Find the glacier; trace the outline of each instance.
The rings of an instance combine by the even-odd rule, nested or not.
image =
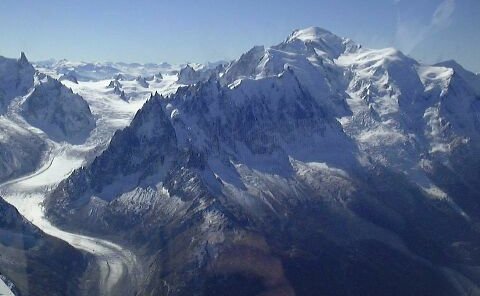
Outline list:
[[[95,252],[124,258],[116,262],[116,274],[137,274],[133,282],[123,281],[120,275],[102,286],[112,295],[127,287],[141,294],[180,295],[221,295],[234,291],[244,295],[382,295],[467,295],[480,293],[478,222],[479,218],[480,78],[452,60],[432,65],[423,64],[393,48],[371,49],[318,27],[293,31],[282,43],[270,47],[256,46],[235,60],[207,65],[134,64],[57,61],[37,62],[33,71],[25,56],[7,63],[29,73],[18,89],[4,89],[5,126],[19,133],[34,134],[44,146],[35,163],[21,173],[5,176],[0,192],[28,218],[52,229],[52,233],[82,249],[93,247]],[[69,141],[28,118],[20,106],[33,95],[40,80],[62,89],[63,99],[83,98],[95,120],[94,126],[87,120],[80,125],[89,131],[80,140]],[[51,121],[48,115],[53,106],[49,105],[40,122]],[[37,209],[35,218],[28,213],[31,206]],[[99,250],[105,245],[114,246],[106,251]]]

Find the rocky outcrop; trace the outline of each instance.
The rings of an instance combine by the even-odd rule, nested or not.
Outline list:
[[[89,165],[76,171],[53,191],[46,201],[47,214],[57,223],[114,237],[141,250],[149,268],[141,294],[178,295],[258,295],[460,295],[469,291],[478,292],[479,277],[471,272],[480,262],[478,231],[480,186],[475,182],[480,161],[476,152],[479,145],[477,94],[469,82],[446,67],[422,65],[393,49],[369,50],[321,29],[296,30],[285,42],[271,48],[256,47],[208,79],[193,82],[194,70],[188,68],[178,77],[188,77],[188,85],[167,98],[155,94],[137,114],[129,127],[116,133],[107,149]]]
[[[21,107],[21,113],[28,122],[44,131],[51,138],[58,141],[65,141],[75,143],[80,143],[84,141],[95,126],[95,120],[90,110],[88,103],[79,95],[72,92],[72,90],[66,87],[58,81],[47,76],[36,85],[34,90],[23,103]]]
[[[82,295],[86,286],[83,282],[84,273],[87,269],[89,257],[81,253],[66,243],[45,234],[21,216],[15,208],[7,203],[0,196],[0,273],[10,279],[21,295]]]

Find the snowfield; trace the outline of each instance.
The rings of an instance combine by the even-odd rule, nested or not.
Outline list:
[[[151,81],[148,85],[137,80],[121,81],[123,89],[128,96],[128,100],[124,100],[107,87],[111,80],[87,81],[74,82],[66,79],[62,80],[62,84],[81,96],[87,101],[96,121],[96,125],[86,140],[82,143],[70,143],[63,141],[53,141],[45,132],[29,125],[19,114],[18,110],[10,108],[9,117],[1,117],[12,130],[27,131],[33,132],[46,142],[49,148],[43,160],[43,164],[34,172],[6,182],[0,185],[0,194],[26,218],[43,231],[68,243],[78,249],[96,255],[101,273],[100,288],[102,295],[108,295],[118,282],[129,279],[134,285],[142,274],[141,269],[134,254],[118,245],[101,239],[73,233],[59,229],[47,220],[44,214],[42,203],[47,192],[68,176],[76,169],[103,150],[116,130],[121,129],[128,125],[135,114],[143,105],[153,92],[167,94],[176,91],[177,87],[175,75],[164,74],[161,80]],[[4,283],[0,280],[0,295],[13,295]]]
[[[15,295],[11,290],[8,285],[4,282],[2,278],[0,276],[0,295],[3,296],[15,296]]]
[[[389,281],[397,284],[397,290],[412,288],[430,287],[427,279],[416,282],[406,278],[416,269],[423,275],[430,269],[440,292],[452,282],[464,282],[462,289],[477,291],[477,281],[454,266],[431,257],[435,248],[443,254],[477,245],[475,229],[461,236],[462,225],[475,221],[475,192],[468,202],[457,188],[444,183],[445,178],[465,170],[449,166],[448,159],[455,156],[462,165],[469,162],[456,155],[461,147],[474,152],[480,143],[478,114],[480,93],[476,91],[477,79],[456,66],[423,65],[395,49],[369,49],[319,28],[295,30],[284,42],[268,48],[261,46],[254,47],[235,61],[207,73],[200,73],[192,67],[183,68],[178,74],[180,83],[190,85],[167,97],[155,96],[146,103],[128,128],[114,136],[108,148],[94,161],[64,182],[50,194],[46,204],[48,214],[75,227],[82,227],[92,232],[128,235],[145,234],[142,240],[152,255],[148,273],[153,275],[143,294],[154,294],[166,289],[176,295],[194,294],[188,287],[197,287],[209,280],[206,265],[224,273],[221,257],[237,247],[250,230],[273,238],[271,250],[285,244],[278,257],[290,254],[283,262],[296,261],[295,268],[290,269],[290,279],[303,272],[297,292],[314,282],[323,282],[325,294],[342,289],[354,280],[356,288],[380,276],[375,270],[395,273],[389,266],[401,267]],[[132,89],[141,90],[150,83],[141,79],[130,80],[120,77],[108,84],[110,92],[126,101],[133,96]],[[339,261],[331,266],[352,265],[370,275],[366,277],[346,277],[333,289],[331,285],[345,274],[345,270],[328,269],[329,280],[319,271],[326,261],[322,254],[330,259]],[[477,263],[467,262],[468,255],[458,254],[460,265],[475,268]],[[242,262],[239,267],[258,272],[257,262]],[[374,293],[366,286],[364,294],[387,294],[385,286],[378,282],[377,289],[386,291]],[[375,260],[380,248],[393,255]],[[290,226],[296,219],[309,221],[307,225]],[[224,261],[231,265],[239,256],[233,254]],[[294,295],[290,286],[283,295]],[[292,246],[300,250],[296,260]],[[151,242],[168,244],[165,249]],[[471,166],[472,176],[479,169]],[[258,281],[267,278],[264,271]],[[156,283],[157,278],[164,280],[163,284]]]
[[[0,194],[27,218],[44,231],[96,256],[101,273],[100,288],[103,294],[116,293],[124,280],[131,280],[139,295],[188,295],[197,293],[206,283],[215,289],[231,289],[230,280],[235,289],[250,288],[238,274],[245,274],[262,284],[265,295],[304,295],[308,291],[321,294],[351,295],[354,288],[360,294],[436,295],[480,294],[480,276],[478,178],[480,135],[480,79],[456,64],[423,65],[395,49],[369,49],[320,28],[295,30],[283,43],[270,47],[256,46],[235,61],[210,68],[191,65],[175,70],[170,66],[59,62],[42,64],[39,69],[61,79],[63,91],[87,102],[95,120],[95,126],[83,142],[54,140],[42,126],[35,128],[22,118],[21,107],[34,91],[12,98],[6,115],[12,123],[42,139],[47,148],[41,163],[34,172],[0,185]],[[121,246],[95,236],[133,244],[139,256]],[[85,232],[75,233],[64,230],[62,226]]]

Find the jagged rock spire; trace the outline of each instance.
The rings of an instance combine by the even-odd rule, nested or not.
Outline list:
[[[19,60],[18,60],[20,64],[29,64],[29,62],[24,52],[22,50],[21,55]]]

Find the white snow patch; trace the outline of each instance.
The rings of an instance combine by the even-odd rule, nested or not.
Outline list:
[[[15,295],[11,290],[11,289],[5,281],[4,283],[4,279],[0,276],[0,295],[5,296],[15,296]]]

